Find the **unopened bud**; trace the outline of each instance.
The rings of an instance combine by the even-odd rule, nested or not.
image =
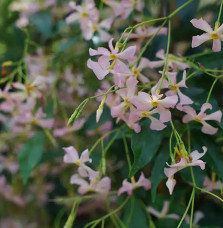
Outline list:
[[[101,107],[99,107],[96,113],[96,122],[98,123],[103,112],[103,108],[102,110]]]

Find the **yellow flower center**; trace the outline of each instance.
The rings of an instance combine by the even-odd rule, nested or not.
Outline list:
[[[93,25],[92,28],[93,31],[98,31],[98,26],[97,25]]]
[[[35,88],[36,87],[31,84],[30,83],[26,83],[25,86],[28,94],[29,94],[34,91]]]
[[[214,32],[210,34],[212,40],[213,39],[219,39],[220,37],[218,33]]]
[[[76,165],[80,167],[81,166],[81,162],[79,160],[75,162]]]
[[[140,72],[137,68],[133,68],[132,71],[133,76],[137,78],[139,76]]]
[[[80,15],[84,18],[86,18],[88,15],[88,13],[86,12],[84,12]]]
[[[142,117],[149,117],[151,115],[147,112],[146,111],[142,112]]]
[[[151,105],[154,106],[158,106],[159,104],[159,102],[157,101],[151,101]]]
[[[200,123],[203,121],[198,117],[197,116],[193,119],[196,121]]]
[[[131,104],[128,99],[128,98],[124,100],[126,106],[129,106],[127,107],[131,106]]]
[[[172,90],[176,92],[178,91],[178,86],[177,85],[173,85],[169,88]]]
[[[111,60],[117,60],[117,56],[114,54],[110,54],[109,56]]]

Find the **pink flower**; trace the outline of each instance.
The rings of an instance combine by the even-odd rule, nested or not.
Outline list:
[[[212,180],[211,181],[207,175],[204,180],[204,184],[203,182],[204,189],[210,192],[214,190],[222,190],[223,183],[219,180],[218,181]]]
[[[186,70],[184,69],[189,68],[191,67],[187,64],[181,61],[180,60],[180,59],[171,54],[169,54],[168,57],[168,61],[167,68],[168,66],[168,71],[176,71],[177,69],[182,70]],[[150,66],[152,68],[156,68],[160,67],[164,65],[166,56],[165,55],[165,51],[162,49],[156,53],[156,57],[162,60],[154,61],[150,61],[149,67]]]
[[[133,183],[128,182],[125,178],[122,183],[122,187],[119,189],[118,194],[119,197],[122,193],[127,192],[129,196],[130,195],[131,195],[134,189],[141,187],[144,187],[145,190],[149,190],[151,187],[151,182],[147,179],[145,177],[143,173],[141,173],[139,180],[137,182]]]
[[[71,127],[66,127],[54,129],[53,133],[54,137],[60,137],[77,130],[81,129],[86,121],[85,119],[78,119],[78,121],[77,119]]]
[[[136,33],[132,33],[130,36],[130,39],[138,39],[142,38],[143,39],[148,38],[155,34],[159,29],[159,27],[150,27],[140,26],[136,28]],[[159,32],[158,34],[161,34],[166,35],[167,33],[167,28],[162,28]]]
[[[196,112],[193,108],[189,106],[183,107],[182,111],[183,110],[187,114],[184,116],[182,121],[185,123],[187,123],[193,120],[198,122],[202,124],[203,125],[201,131],[206,134],[214,135],[218,130],[218,128],[215,128],[208,124],[206,121],[210,120],[214,120],[220,122],[221,122],[222,114],[222,113],[220,110],[215,112],[211,114],[207,114],[204,112],[208,109],[212,109],[212,105],[210,103],[206,103],[202,105],[201,110],[198,115]]]
[[[151,120],[150,127],[152,130],[156,130],[158,131],[162,130],[167,126],[164,124],[159,120],[152,116],[154,114],[159,113],[158,109],[156,108],[152,110],[146,109],[146,106],[143,110],[135,109],[137,110],[132,110],[132,112],[130,114],[130,120],[134,119],[132,120],[134,121],[129,121],[131,122],[138,121],[143,118],[149,118]],[[134,105],[135,103],[137,108],[137,99],[136,102],[134,98],[132,98],[131,101]],[[140,108],[142,107],[140,106],[139,106]]]
[[[111,35],[105,30],[109,30],[110,29],[114,19],[115,18],[111,17],[104,20],[99,23],[99,21],[94,22],[92,21],[88,21],[86,25],[82,29],[84,38],[87,40],[91,40],[93,37],[95,32],[98,32],[99,36],[99,40],[102,42],[107,42],[111,39]]]
[[[188,157],[182,157],[178,163],[172,165],[166,164],[171,168],[164,168],[164,172],[168,179],[166,183],[167,186],[171,195],[172,195],[172,193],[176,183],[176,181],[174,178],[174,174],[183,169],[190,166],[201,166],[199,167],[203,170],[205,169],[205,165],[206,163],[199,159],[204,156],[207,150],[207,149],[204,145],[202,148],[204,152],[202,153],[200,153],[196,150],[191,153]]]
[[[180,218],[180,216],[176,214],[167,214],[169,209],[169,203],[168,201],[164,201],[163,207],[161,211],[162,212],[160,212],[153,208],[151,206],[147,207],[147,211],[154,216],[160,219],[163,218],[169,218],[179,220]]]
[[[78,5],[74,2],[70,2],[69,5],[75,12],[71,13],[66,19],[66,22],[69,24],[73,22],[78,20],[79,21],[81,26],[84,27],[89,20],[92,21],[97,21],[98,17],[99,17],[99,13],[96,7],[95,6],[94,0],[86,0],[84,4]]]
[[[158,113],[160,114],[160,121],[163,122],[167,122],[171,120],[171,113],[169,110],[169,108],[173,108],[176,104],[178,100],[178,99],[177,95],[174,95],[166,97],[162,99],[163,95],[164,94],[158,94],[156,93],[158,85],[157,83],[157,85],[153,87],[151,91],[151,95],[144,92],[139,92],[137,97],[136,95],[134,98],[135,99],[131,99],[134,104],[137,108],[138,110],[145,111],[153,109],[151,108],[156,108]]]
[[[90,48],[89,50],[90,56],[102,55],[98,58],[98,62],[94,62],[90,58],[87,63],[88,68],[92,69],[95,74],[99,80],[101,80],[111,71],[109,70],[114,70],[115,73],[125,73],[129,74],[131,72],[130,71],[127,65],[123,62],[120,60],[124,60],[133,61],[136,50],[136,46],[133,46],[129,47],[122,52],[120,54],[118,47],[114,48],[112,44],[113,39],[112,38],[109,42],[109,46],[110,52],[107,48],[100,47],[96,50]]]
[[[86,162],[90,162],[91,164],[92,160],[92,159],[89,158],[88,149],[84,150],[81,155],[80,158],[77,151],[73,146],[68,146],[70,147],[65,147],[63,148],[66,153],[64,156],[64,162],[67,163],[73,163],[80,167],[84,165]]]
[[[193,36],[192,39],[192,48],[198,47],[199,46],[203,43],[209,40],[213,40],[213,44],[212,49],[214,52],[220,52],[221,50],[221,41],[223,41],[223,25],[218,24],[218,22],[216,23],[214,31],[207,22],[201,18],[199,19],[193,19],[190,21],[194,27],[206,32],[201,35]]]
[[[133,11],[135,10],[141,12],[143,10],[144,6],[144,1],[140,0],[122,0],[121,3],[121,7],[123,10],[121,14],[122,17],[124,18],[128,18],[128,17],[132,12]]]
[[[90,180],[90,183],[85,180],[81,178],[77,175],[73,175],[70,180],[71,184],[74,184],[79,185],[78,191],[80,194],[84,194],[88,192],[109,193],[111,186],[111,181],[109,177],[104,177],[100,180],[99,181],[97,176],[96,178]]]
[[[137,88],[136,86],[138,82],[134,77],[129,77],[129,78],[126,83],[126,87],[128,88],[121,89],[116,92],[123,100],[124,101],[115,106],[111,107],[111,113],[112,117],[117,117],[119,121],[119,119],[121,119],[126,122],[127,125],[131,128],[137,133],[140,132],[141,128],[139,124],[135,122],[139,121],[138,120],[138,117],[130,114],[133,112],[135,112],[135,108],[134,107],[131,103],[130,101],[132,97],[134,97],[137,90]],[[134,116],[135,118],[135,119],[133,118]]]
[[[187,96],[183,94],[180,90],[180,88],[187,88],[186,83],[186,71],[184,71],[183,74],[183,79],[179,82],[177,84],[177,72],[171,72],[167,73],[170,80],[170,82],[169,82],[166,80],[163,81],[163,85],[162,88],[169,88],[170,90],[164,94],[167,96],[171,96],[175,94],[177,94],[179,97],[180,101],[177,106],[178,108],[178,109],[182,110],[182,106],[184,105],[188,105],[193,103],[193,101]]]
[[[88,149],[84,150],[81,155],[80,158],[77,151],[73,146],[69,146],[71,147],[66,147],[62,148],[64,149],[66,153],[64,156],[64,163],[72,163],[78,166],[78,173],[83,177],[89,177],[90,180],[96,178],[99,174],[99,172],[93,170],[84,163],[90,162],[91,164],[92,160],[92,159],[89,158]]]

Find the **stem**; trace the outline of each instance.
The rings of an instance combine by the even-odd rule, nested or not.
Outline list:
[[[189,202],[185,211],[182,218],[181,219],[177,227],[178,228],[180,228],[181,225],[186,216],[191,204],[193,197],[194,191],[195,193],[195,188],[193,188]]]
[[[195,195],[195,191],[194,191],[193,192],[192,200],[191,211],[190,224],[190,228],[193,228],[193,221],[194,207]],[[194,189],[193,187],[193,191]]]
[[[139,54],[136,61],[132,64],[130,65],[132,66],[136,64],[138,64],[138,63],[140,60],[143,54],[146,50],[149,45],[152,41],[157,35],[164,26],[166,24],[167,20],[165,20],[159,28],[155,34],[153,34],[153,36],[148,40]]]
[[[131,197],[127,197],[123,203],[116,209],[112,211],[106,215],[102,217],[87,224],[84,228],[86,228],[92,225],[93,224],[97,224],[101,221],[107,219],[107,218],[121,210],[123,208],[130,198]]]
[[[125,125],[124,123],[120,128],[117,128],[110,131],[105,134],[94,143],[96,144],[94,144],[89,152],[89,157],[93,151],[100,142],[102,140],[108,136],[110,134],[116,131],[120,131]],[[107,146],[105,150],[106,150],[108,146]]]
[[[172,21],[168,20],[168,36],[167,47],[165,59],[164,68],[162,74],[162,76],[160,84],[158,89],[159,91],[162,87],[163,82],[165,75],[167,67],[168,62],[168,58],[170,46],[171,32],[171,22]]]
[[[123,133],[123,139],[125,150],[127,160],[129,168],[129,172],[131,169],[131,162],[128,150],[128,147],[125,135]]]
[[[206,102],[207,104],[209,102],[211,94],[216,83],[218,79],[219,78],[216,78],[213,83],[208,94],[208,96]]]
[[[221,2],[218,18],[217,21],[220,22],[221,13],[222,13],[223,0]]]
[[[189,1],[185,3],[174,11],[174,12],[169,15],[168,18],[172,18],[174,16],[181,10],[188,5],[194,1],[195,0],[189,0]]]
[[[193,187],[195,188],[206,193],[211,195],[219,200],[223,203],[223,199],[215,194],[204,189],[200,188],[196,186]]]

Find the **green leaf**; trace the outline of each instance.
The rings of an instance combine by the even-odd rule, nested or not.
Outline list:
[[[79,37],[74,37],[76,38],[71,38],[62,43],[59,47],[58,53],[59,53],[63,52],[73,46],[77,41],[78,39],[79,41]]]
[[[41,11],[30,15],[30,20],[34,25],[37,29],[38,30],[47,37],[52,37],[52,14],[50,12],[46,11]]]
[[[156,196],[156,191],[159,184],[163,179],[165,177],[164,172],[164,168],[169,158],[169,148],[167,144],[166,146],[162,148],[160,152],[157,156],[155,160],[155,163],[152,170],[151,179],[151,189],[152,201],[155,202]]]
[[[137,228],[135,227],[145,228],[149,227],[146,212],[143,206],[145,205],[140,201],[140,200],[133,196],[131,196],[131,197],[125,208],[123,221],[125,225],[129,228]]]
[[[130,177],[134,175],[138,170],[142,168],[150,162],[156,153],[162,141],[163,137],[163,131],[155,131],[150,129],[150,120],[146,120],[142,122],[141,128],[141,132],[137,133],[133,132],[131,142],[132,142],[131,146],[133,151],[134,157],[134,162],[132,166],[132,168],[129,175]]]
[[[24,185],[25,184],[27,183],[28,178],[30,175],[32,171],[37,165],[40,161],[42,157],[45,141],[45,134],[42,132],[37,132],[33,137],[29,139],[25,142],[20,150],[18,157],[19,163],[19,167],[22,177]]]
[[[208,166],[210,167],[212,171],[216,172],[222,179],[223,177],[223,155],[221,151],[221,148],[217,145],[215,141],[211,136],[203,134],[200,132],[194,131],[193,137],[192,137],[194,148],[198,150],[200,152],[202,152],[202,146],[206,146],[208,150],[204,157],[203,156],[202,160],[206,161]]]

